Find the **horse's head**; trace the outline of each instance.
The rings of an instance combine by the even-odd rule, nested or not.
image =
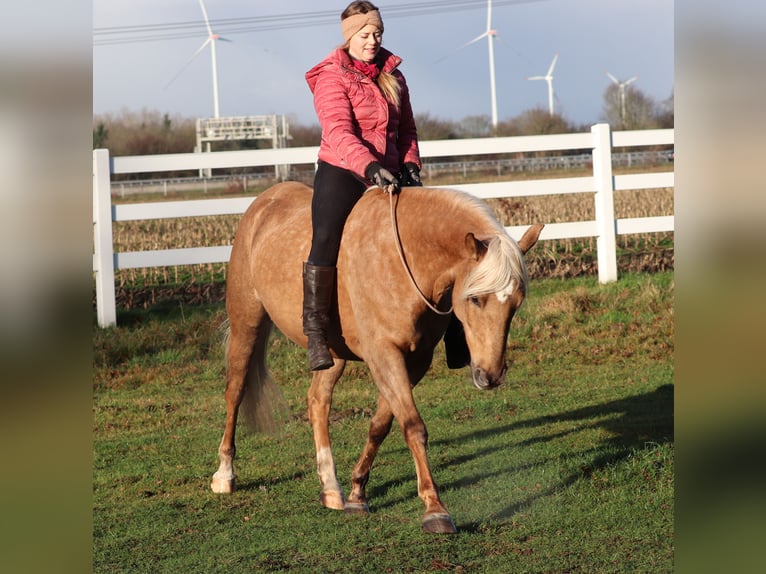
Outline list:
[[[505,357],[506,342],[512,318],[524,301],[528,279],[523,256],[537,241],[543,225],[534,225],[529,228],[517,243],[503,233],[487,238],[478,238],[472,233],[467,234],[465,242],[468,253],[465,271],[456,283],[453,293],[453,305],[455,314],[462,324],[471,359],[472,382],[477,388],[483,390],[497,387],[503,383],[506,370]]]

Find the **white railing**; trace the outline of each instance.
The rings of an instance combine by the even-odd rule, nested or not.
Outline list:
[[[592,149],[593,175],[581,177],[452,185],[446,187],[462,190],[482,198],[495,198],[577,193],[594,193],[595,220],[547,224],[539,238],[546,239],[597,237],[598,276],[601,283],[616,281],[617,275],[616,234],[674,231],[674,216],[614,219],[614,190],[674,187],[674,172],[635,174],[614,176],[612,172],[612,149],[626,146],[673,145],[674,129],[612,132],[607,124],[597,124],[587,133],[535,136],[426,141],[420,143],[422,158],[543,151]],[[114,252],[111,223],[119,221],[239,214],[246,210],[254,198],[236,198],[119,205],[111,204],[111,174],[285,165],[315,164],[318,147],[293,148],[138,156],[110,157],[107,149],[93,150],[93,203],[94,245],[93,268],[95,279],[98,324],[103,327],[116,324],[115,269],[228,262],[231,245],[132,252]],[[527,226],[508,226],[506,231],[518,238]]]

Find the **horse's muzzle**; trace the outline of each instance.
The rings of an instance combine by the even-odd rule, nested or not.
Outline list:
[[[493,376],[491,373],[481,368],[475,367],[472,363],[471,367],[472,377],[472,382],[475,387],[480,390],[487,390],[496,388],[502,385],[504,382],[507,369],[507,365],[504,364],[502,368],[498,374]]]

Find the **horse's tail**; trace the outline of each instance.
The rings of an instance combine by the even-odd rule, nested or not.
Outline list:
[[[279,434],[282,426],[289,414],[289,409],[285,398],[281,390],[276,384],[266,364],[266,349],[273,326],[272,322],[267,316],[257,328],[258,332],[252,350],[244,383],[244,393],[242,403],[244,417],[248,426],[258,432],[273,435]],[[230,341],[230,328],[227,320],[223,326],[225,354],[228,368],[228,349]]]

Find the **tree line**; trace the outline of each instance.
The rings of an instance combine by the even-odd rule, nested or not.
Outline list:
[[[149,110],[132,111],[126,109],[117,114],[96,115],[93,119],[93,148],[108,148],[112,156],[146,155],[193,152],[197,143],[196,119]],[[456,121],[434,117],[428,112],[415,114],[420,141],[488,137],[499,137],[575,133],[589,131],[590,124],[577,125],[560,114],[551,114],[545,109],[538,107],[523,112],[516,116],[500,121],[494,130],[489,115],[468,116]],[[673,95],[659,103],[634,86],[628,86],[623,97],[616,85],[612,84],[604,92],[604,96],[601,121],[609,123],[613,130],[627,130],[673,128]],[[323,133],[318,124],[305,125],[288,116],[290,136],[288,146],[293,147],[318,146]],[[213,143],[213,151],[220,151],[272,147],[269,140],[233,140]],[[161,174],[132,174],[116,176],[116,180],[143,179],[148,175],[152,177],[193,177],[194,172],[174,172]],[[228,173],[245,173],[240,169],[225,170]]]
[[[96,115],[93,119],[93,148],[108,148],[112,156],[163,154],[192,152],[196,144],[196,119],[151,110],[131,111],[126,109],[117,114]],[[587,132],[591,126],[575,124],[559,113],[550,115],[547,109],[534,108],[499,122],[494,130],[488,115],[467,116],[459,120],[450,120],[436,117],[427,112],[415,114],[419,137],[422,141],[497,136],[516,136]],[[609,123],[614,130],[672,128],[674,123],[673,96],[659,103],[634,86],[627,86],[624,100],[616,85],[612,84],[604,91],[601,121]],[[317,124],[305,125],[291,119],[288,114],[291,147],[315,146],[320,144],[321,130]],[[261,140],[216,142],[214,146],[215,151],[270,147],[270,142]]]

